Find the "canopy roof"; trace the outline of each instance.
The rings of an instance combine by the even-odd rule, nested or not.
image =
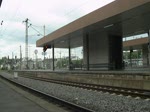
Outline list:
[[[117,0],[107,5],[88,14],[78,19],[59,29],[55,31],[40,39],[36,42],[37,47],[43,47],[44,45],[56,43],[60,43],[57,47],[62,48],[66,47],[64,43],[61,41],[67,40],[72,37],[75,41],[74,41],[72,46],[77,47],[81,46],[83,34],[90,32],[97,31],[106,31],[109,33],[117,34],[119,35],[126,36],[143,33],[147,32],[150,28],[150,0]]]

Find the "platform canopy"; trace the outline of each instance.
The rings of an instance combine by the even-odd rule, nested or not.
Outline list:
[[[147,46],[149,42],[149,37],[144,37],[146,38],[133,39],[134,40],[125,41],[123,42],[123,46],[124,50],[137,49],[142,49],[143,44],[144,45]]]
[[[109,4],[90,13],[78,19],[59,29],[55,31],[40,39],[36,42],[37,47],[42,47],[45,45],[58,44],[54,47],[60,48],[64,48],[67,47],[68,40],[71,39],[72,43],[71,42],[72,47],[78,47],[82,45],[82,39],[83,35],[89,32],[98,31],[105,32],[117,35],[121,35],[122,37],[139,34],[148,32],[150,28],[150,0],[115,0],[115,1]]]

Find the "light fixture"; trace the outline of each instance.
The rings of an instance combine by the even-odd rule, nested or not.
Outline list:
[[[111,24],[104,26],[104,28],[108,28],[113,26],[115,24]]]

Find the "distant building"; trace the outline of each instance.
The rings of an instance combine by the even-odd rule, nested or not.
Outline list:
[[[52,69],[53,65],[53,59],[49,59],[45,58],[47,59],[43,60],[43,68],[46,69]],[[56,66],[57,59],[54,60],[54,65]]]

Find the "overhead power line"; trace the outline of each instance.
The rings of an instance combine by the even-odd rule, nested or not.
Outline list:
[[[39,31],[31,25],[30,28],[31,28],[37,32],[42,36],[45,36],[39,32],[41,31]]]

